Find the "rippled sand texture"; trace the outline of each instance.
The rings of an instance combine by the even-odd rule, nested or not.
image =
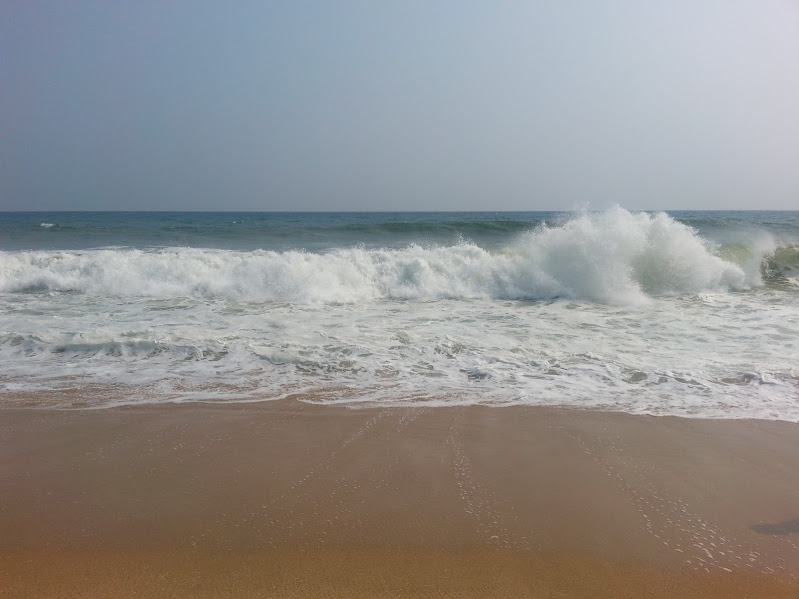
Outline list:
[[[374,597],[796,597],[799,592],[799,425],[781,422],[688,420],[541,408],[404,408],[356,410],[283,401],[241,406],[157,406],[84,411],[5,410],[0,413],[0,442],[3,452],[0,504],[0,587],[8,597]]]

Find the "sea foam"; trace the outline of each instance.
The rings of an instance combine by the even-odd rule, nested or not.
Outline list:
[[[0,403],[13,405],[102,406],[169,401],[262,401],[300,393],[306,400],[357,405],[555,405],[696,417],[799,419],[799,294],[794,284],[799,258],[795,229],[750,227],[711,217],[700,229],[715,241],[665,214],[634,214],[618,208],[600,214],[584,213],[545,225],[503,228],[500,243],[428,242],[414,233],[402,245],[339,246],[327,252],[246,250],[175,247],[0,252]]]

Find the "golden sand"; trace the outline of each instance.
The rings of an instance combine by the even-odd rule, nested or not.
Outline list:
[[[355,410],[284,401],[250,405],[174,405],[98,410],[0,410],[0,597],[792,597],[799,592],[799,477],[799,426],[780,422],[691,420],[538,408],[404,408]]]

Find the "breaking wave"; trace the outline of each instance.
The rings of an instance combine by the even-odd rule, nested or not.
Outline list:
[[[693,294],[708,290],[740,290],[763,284],[763,278],[794,276],[799,266],[799,249],[794,245],[776,247],[770,241],[753,245],[741,239],[742,249],[717,247],[699,236],[694,229],[664,214],[633,213],[617,208],[598,214],[582,214],[558,226],[543,225],[526,232],[516,231],[507,247],[492,252],[467,241],[455,245],[436,247],[412,245],[399,249],[348,248],[325,253],[223,250],[183,248],[145,250],[131,249],[104,249],[75,251],[0,252],[0,292],[33,293],[62,292],[125,297],[197,297],[294,303],[352,303],[384,299],[434,300],[439,299],[549,299],[558,297],[623,304],[638,303],[650,296]]]

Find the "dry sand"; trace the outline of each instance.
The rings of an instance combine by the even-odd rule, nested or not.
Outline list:
[[[246,405],[172,405],[96,410],[0,409],[0,596],[5,597],[657,597],[799,597],[799,425],[781,422],[692,420],[539,408],[407,408],[355,410],[288,400]]]

